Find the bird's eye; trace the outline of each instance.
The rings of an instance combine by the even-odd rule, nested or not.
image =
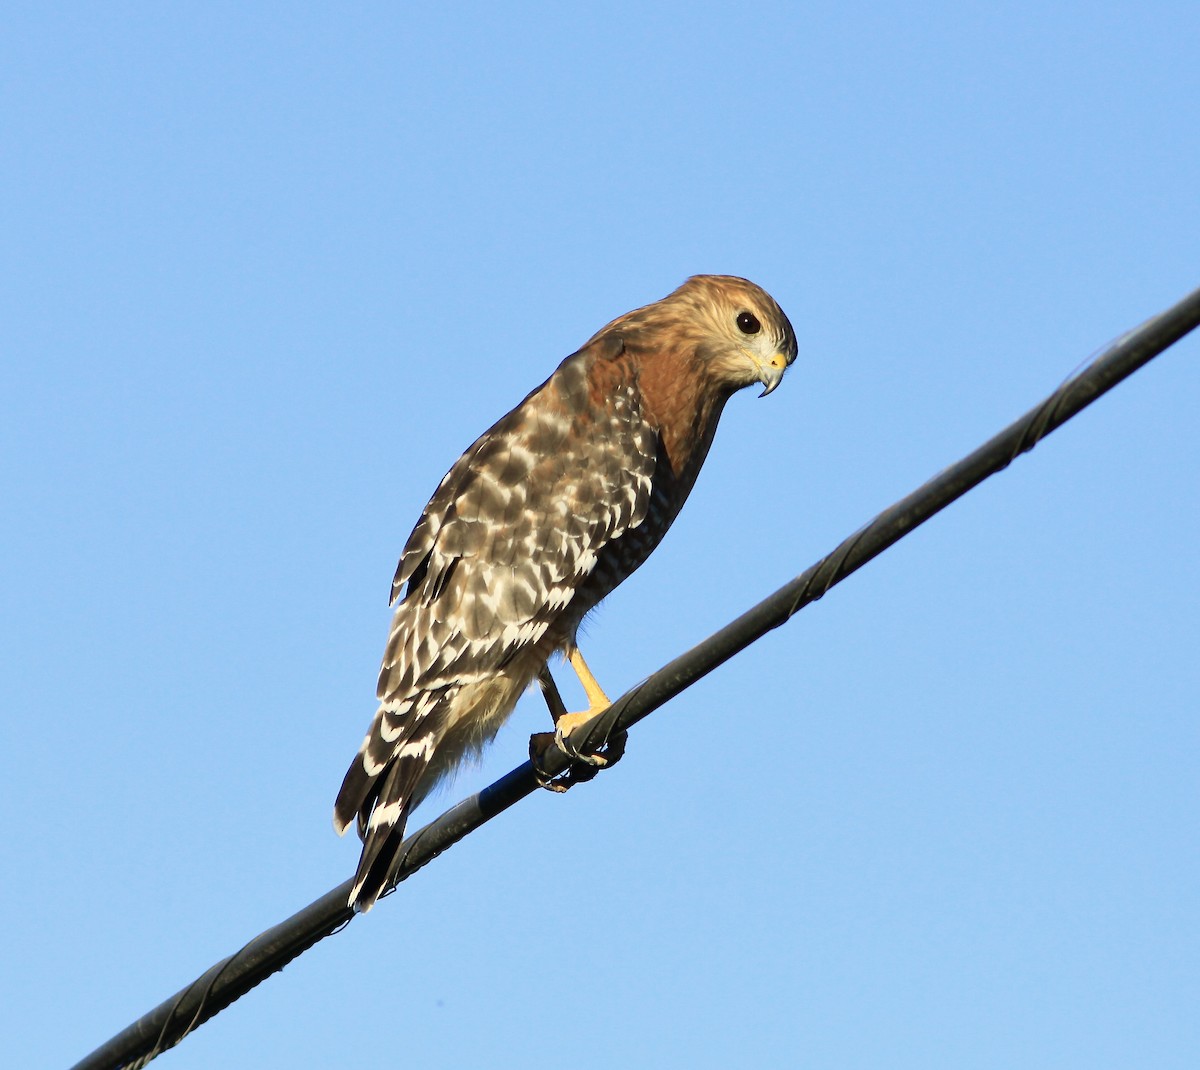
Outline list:
[[[737,326],[742,333],[750,335],[757,334],[761,329],[761,324],[757,317],[752,313],[748,311],[744,311],[739,313],[736,319]]]

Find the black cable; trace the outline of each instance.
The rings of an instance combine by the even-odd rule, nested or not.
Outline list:
[[[1196,290],[1171,308],[1126,334],[1045,400],[979,448],[882,513],[814,565],[738,618],[625,693],[585,731],[571,737],[585,750],[598,749],[613,733],[625,730],[790,617],[942,509],[1010,462],[1200,324],[1200,290]],[[291,917],[260,935],[77,1063],[74,1070],[122,1070],[141,1067],[325,937],[343,928],[355,915],[346,905],[353,881],[348,880]],[[475,829],[538,788],[538,779],[528,761],[475,795],[464,800],[405,840],[397,883],[405,879]],[[568,770],[569,760],[554,747],[544,757],[545,772],[555,776]]]

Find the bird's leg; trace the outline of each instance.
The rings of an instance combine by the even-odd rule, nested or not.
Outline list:
[[[626,732],[614,733],[606,742],[603,752],[595,753],[582,752],[570,742],[570,734],[608,709],[612,703],[591,672],[577,647],[572,647],[568,658],[583,687],[589,702],[588,710],[577,713],[564,713],[555,720],[555,742],[569,756],[601,769],[614,764],[623,756],[627,739]]]
[[[538,679],[554,725],[557,725],[561,718],[569,716],[560,693],[547,665],[543,665],[539,673]]]
[[[528,752],[540,787],[556,792],[566,792],[574,782],[569,775],[556,780],[543,772],[542,759],[547,750],[555,741],[555,732],[542,732],[531,734]],[[568,713],[547,664],[543,665],[537,677],[554,725]]]
[[[626,732],[615,733],[608,741],[602,753],[586,753],[571,744],[569,734],[610,707],[611,702],[592,674],[578,649],[573,647],[568,658],[587,695],[590,708],[580,713],[568,713],[548,668],[544,665],[538,676],[555,727],[554,733],[535,733],[530,740],[530,755],[536,770],[541,768],[540,760],[551,741],[571,758],[584,763],[591,768],[572,770],[564,779],[553,781],[538,772],[542,786],[558,791],[565,791],[575,783],[591,779],[599,769],[615,764],[623,756],[627,739]]]
[[[577,647],[572,647],[568,659],[585,691],[589,704],[588,710],[576,713],[563,713],[555,719],[555,740],[559,747],[572,758],[580,759],[590,764],[602,767],[609,763],[603,755],[583,753],[570,743],[569,737],[571,733],[611,706],[611,701],[594,677]]]

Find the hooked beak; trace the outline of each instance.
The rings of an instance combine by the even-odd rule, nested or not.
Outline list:
[[[765,397],[777,388],[782,379],[787,366],[787,361],[783,353],[775,353],[768,362],[755,361],[758,372],[759,381],[763,384],[765,390],[758,396]]]

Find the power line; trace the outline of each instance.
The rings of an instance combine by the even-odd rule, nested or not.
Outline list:
[[[803,608],[946,506],[1032,448],[1039,441],[1200,324],[1200,288],[1164,312],[1124,335],[1043,401],[983,445],[886,510],[825,557],[750,610],[622,695],[581,734],[581,748],[596,749],[615,733],[627,729]],[[77,1063],[74,1070],[129,1070],[140,1068],[325,937],[343,929],[355,915],[346,905],[353,881],[349,879],[291,917],[263,933]],[[476,828],[536,790],[539,782],[528,761],[411,835],[403,846],[396,883],[401,882]],[[569,759],[553,747],[544,758],[545,771],[555,776],[568,771]]]

